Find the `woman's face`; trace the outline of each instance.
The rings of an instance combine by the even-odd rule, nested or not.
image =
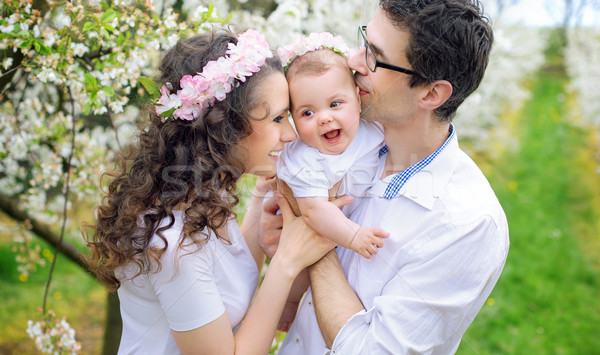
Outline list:
[[[255,96],[259,98],[260,103],[250,113],[250,120],[252,128],[252,134],[241,141],[241,145],[246,149],[245,165],[247,173],[260,176],[271,177],[276,174],[276,163],[285,143],[293,141],[297,137],[288,119],[289,103],[289,94],[287,81],[282,73],[276,72],[266,77],[254,90],[258,90]]]

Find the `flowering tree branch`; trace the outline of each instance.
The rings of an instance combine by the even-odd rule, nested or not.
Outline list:
[[[19,208],[17,202],[15,202],[13,198],[0,193],[0,210],[15,221],[29,225],[30,225],[30,230],[36,235],[47,242],[55,248],[59,245],[60,240],[60,236],[53,232],[51,228],[46,224],[37,220],[22,209]],[[64,241],[62,243],[61,251],[67,258],[75,263],[92,276],[95,277],[85,260],[87,256],[72,244]]]

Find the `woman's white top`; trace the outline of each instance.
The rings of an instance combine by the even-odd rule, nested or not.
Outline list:
[[[236,222],[232,219],[227,224],[229,244],[210,233],[208,241],[199,248],[195,246],[187,246],[178,249],[179,240],[183,226],[184,215],[183,211],[173,211],[175,218],[175,224],[163,233],[168,242],[168,247],[161,259],[162,267],[157,273],[155,263],[151,271],[147,271],[132,279],[139,269],[133,264],[118,268],[115,273],[121,282],[118,293],[123,324],[123,330],[118,354],[180,354],[171,331],[189,331],[202,326],[216,319],[226,311],[230,321],[232,329],[236,329],[246,313],[258,282],[258,271],[257,266]],[[158,235],[154,235],[151,241],[152,245],[161,247],[165,244]],[[165,218],[159,225],[167,225],[170,218]]]
[[[338,181],[343,180],[338,190],[338,195],[349,194],[356,198],[364,196],[366,190],[372,186],[379,161],[378,151],[383,145],[383,130],[379,124],[361,119],[359,128],[355,137],[346,150],[339,154],[333,155],[324,154],[306,144],[300,139],[286,144],[277,164],[277,174],[279,178],[287,183],[294,193],[295,197],[329,197],[328,192]]]

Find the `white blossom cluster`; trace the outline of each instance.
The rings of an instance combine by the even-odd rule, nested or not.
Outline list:
[[[570,78],[569,91],[575,98],[575,102],[569,106],[570,110],[571,121],[579,125],[585,126],[595,133],[596,149],[596,158],[599,162],[596,171],[600,175],[600,153],[598,150],[598,142],[600,142],[600,91],[597,86],[600,81],[600,29],[596,28],[582,27],[577,27],[569,30],[567,47],[565,49],[565,63],[568,74]]]
[[[27,332],[30,338],[34,340],[37,348],[43,353],[59,355],[60,354],[75,355],[79,353],[81,349],[81,344],[75,340],[76,331],[71,327],[64,317],[58,319],[53,311],[48,311],[44,320],[35,322],[29,319],[28,323]]]
[[[260,13],[243,11],[235,12],[230,23],[245,27],[252,27],[263,33],[273,48],[289,44],[295,39],[313,32],[330,32],[336,35],[341,35],[350,46],[357,46],[358,25],[366,25],[377,7],[377,1],[351,0],[346,1],[336,0],[314,0],[310,1],[290,0],[276,0],[277,8],[266,18]],[[226,4],[218,5],[225,8]]]
[[[577,104],[573,105],[574,109],[573,115],[575,120],[581,123],[593,125],[600,128],[600,91],[599,87],[600,79],[600,29],[594,28],[579,27],[568,30],[568,43],[565,49],[565,64],[570,80],[569,91],[577,96]]]
[[[482,82],[479,87],[459,108],[454,122],[460,134],[461,139],[469,150],[484,152],[490,149],[493,138],[500,139],[507,145],[511,138],[504,131],[494,130],[502,126],[500,121],[504,114],[519,110],[530,95],[528,88],[528,80],[544,63],[544,51],[546,44],[547,35],[542,29],[524,26],[519,24],[505,25],[499,19],[494,25],[494,42],[488,66]],[[512,142],[511,146],[516,146],[516,142]]]

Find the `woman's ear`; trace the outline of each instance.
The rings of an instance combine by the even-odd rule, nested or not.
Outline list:
[[[449,99],[452,94],[453,89],[451,83],[446,80],[437,80],[423,87],[425,90],[419,100],[419,106],[423,109],[429,110],[433,110],[439,107],[445,103]]]

